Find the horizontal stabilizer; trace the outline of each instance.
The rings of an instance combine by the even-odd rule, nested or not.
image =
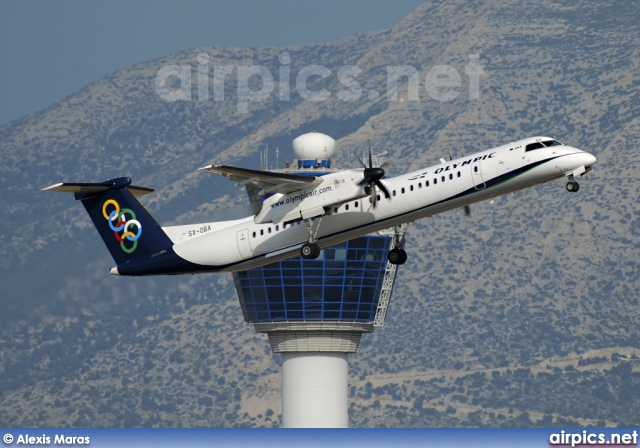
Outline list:
[[[42,191],[50,191],[83,194],[92,194],[108,190],[117,186],[117,182],[108,181],[103,183],[58,183],[42,189]],[[149,188],[130,185],[125,187],[135,196],[143,196],[151,193],[155,190]]]

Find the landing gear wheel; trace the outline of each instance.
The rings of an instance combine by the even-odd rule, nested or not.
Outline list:
[[[407,256],[406,252],[402,249],[394,249],[389,252],[388,259],[390,263],[396,265],[400,265],[404,264],[407,260]]]
[[[580,187],[579,188],[579,184],[575,181],[569,181],[568,183],[567,181],[566,187],[567,191],[574,193],[578,191]]]
[[[320,250],[319,246],[315,243],[306,243],[301,247],[300,252],[302,257],[306,259],[315,259],[319,256],[320,252]]]

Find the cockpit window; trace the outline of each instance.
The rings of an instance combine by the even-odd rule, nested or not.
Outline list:
[[[525,149],[525,153],[526,152],[537,149],[543,148],[545,147],[542,143],[538,142],[534,142],[536,143],[533,143],[526,145]]]
[[[548,147],[553,146],[557,146],[562,145],[561,143],[555,140],[551,140],[547,141],[543,141],[542,143],[546,146]]]

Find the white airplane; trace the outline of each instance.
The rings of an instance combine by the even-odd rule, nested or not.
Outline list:
[[[453,160],[440,159],[440,164],[391,178],[384,178],[384,170],[371,164],[360,169],[351,169],[314,177],[286,173],[252,170],[212,164],[199,169],[229,178],[261,195],[255,215],[237,220],[161,227],[135,198],[154,190],[133,186],[129,178],[118,178],[99,183],[60,183],[42,189],[48,191],[72,192],[84,205],[117,265],[110,274],[133,276],[237,271],[253,268],[291,257],[317,258],[323,248],[367,234],[461,207],[467,212],[470,204],[567,176],[566,190],[577,193],[579,186],[575,178],[589,172],[597,160],[595,156],[547,137],[532,137]],[[389,252],[389,262],[402,265],[408,257],[402,247]]]

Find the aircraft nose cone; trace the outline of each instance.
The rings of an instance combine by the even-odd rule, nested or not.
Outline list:
[[[584,166],[589,167],[597,162],[597,158],[593,155],[589,153],[584,153],[582,156],[582,157],[584,161]]]

